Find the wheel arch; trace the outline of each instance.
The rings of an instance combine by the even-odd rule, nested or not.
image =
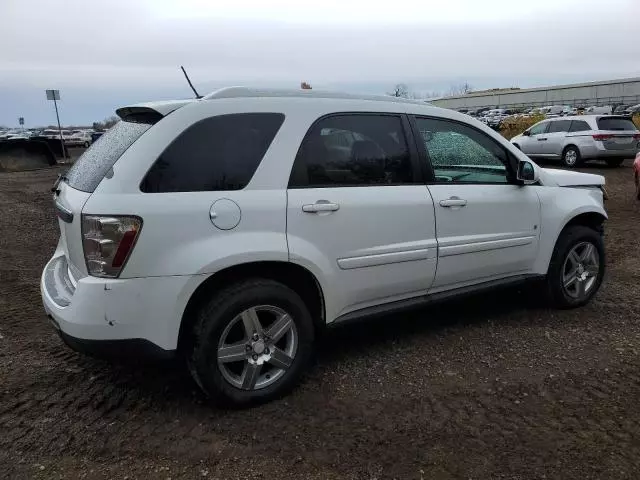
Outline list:
[[[567,228],[576,225],[582,225],[591,228],[597,232],[601,233],[603,229],[603,223],[607,220],[607,216],[601,212],[593,211],[588,211],[579,213],[569,218],[565,223],[558,234],[558,239]]]
[[[197,318],[197,311],[200,306],[217,291],[227,286],[249,278],[263,278],[275,280],[285,285],[295,291],[309,307],[317,334],[325,328],[325,307],[324,296],[321,285],[313,273],[306,268],[292,262],[276,261],[260,261],[234,265],[221,270],[209,276],[201,282],[190,297],[182,314],[178,337],[178,351],[185,351],[192,340],[191,329]]]

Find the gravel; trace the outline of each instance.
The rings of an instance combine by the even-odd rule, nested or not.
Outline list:
[[[608,272],[602,290],[586,308],[561,312],[546,308],[529,288],[505,290],[332,331],[322,340],[315,363],[304,382],[289,397],[248,411],[220,410],[208,405],[179,363],[140,366],[111,364],[79,355],[66,348],[48,325],[39,299],[39,275],[59,238],[49,189],[60,168],[0,175],[0,431],[0,470],[7,478],[210,479],[401,479],[631,479],[640,477],[640,294],[639,273],[640,203],[633,200],[634,186],[629,162],[619,169],[588,166],[583,170],[607,175],[609,195],[606,235]]]

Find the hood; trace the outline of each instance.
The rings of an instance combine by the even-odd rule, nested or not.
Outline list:
[[[565,187],[563,186],[599,186],[605,184],[605,177],[601,175],[591,174],[572,171],[559,169],[541,168],[540,179],[544,185]]]

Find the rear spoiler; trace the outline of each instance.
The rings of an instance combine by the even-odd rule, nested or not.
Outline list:
[[[172,112],[188,104],[197,101],[193,99],[189,99],[185,100],[178,100],[151,102],[136,104],[119,108],[116,110],[116,114],[123,120],[132,121],[157,121]]]

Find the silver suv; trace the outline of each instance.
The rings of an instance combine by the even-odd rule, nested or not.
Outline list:
[[[585,160],[605,160],[609,166],[619,166],[624,159],[633,158],[640,149],[640,133],[630,118],[625,116],[583,115],[549,119],[540,122],[510,140],[515,146],[531,157],[555,159],[560,159],[565,166],[571,168],[578,166]]]

